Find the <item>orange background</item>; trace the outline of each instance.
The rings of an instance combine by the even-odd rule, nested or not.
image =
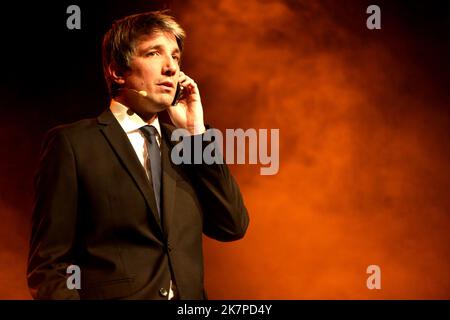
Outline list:
[[[424,20],[402,16],[402,8],[382,3],[382,30],[371,31],[366,28],[366,2],[296,1],[173,1],[168,4],[188,34],[183,61],[183,70],[199,83],[207,122],[222,130],[229,128],[280,128],[280,169],[276,176],[260,176],[260,165],[232,165],[231,169],[241,187],[251,221],[246,238],[237,242],[221,243],[205,238],[206,286],[211,299],[447,299],[450,295],[450,242],[449,95],[446,91],[448,84],[448,48],[438,36],[415,26]],[[0,239],[0,298],[29,299],[25,281],[25,266],[31,204],[31,169],[21,170],[23,162],[4,161],[1,185],[14,185],[13,190],[2,189]],[[1,126],[2,144],[12,145],[6,134],[26,142],[30,134],[19,131],[15,119]],[[366,268],[373,263],[381,268],[381,290],[368,290]],[[18,147],[21,155],[36,159],[40,140]]]

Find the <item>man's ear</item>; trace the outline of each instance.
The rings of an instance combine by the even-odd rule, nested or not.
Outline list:
[[[125,82],[124,75],[123,77],[123,72],[119,71],[118,68],[110,64],[108,67],[108,71],[110,76],[116,84],[123,85]]]

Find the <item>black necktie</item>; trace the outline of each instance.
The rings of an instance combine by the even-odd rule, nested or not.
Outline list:
[[[156,137],[158,133],[155,127],[147,125],[140,128],[141,131],[147,139],[146,140],[147,148],[148,152],[147,163],[147,167],[150,168],[150,173],[151,177],[158,211],[160,216],[160,202],[161,180],[161,159],[160,150],[157,142]]]

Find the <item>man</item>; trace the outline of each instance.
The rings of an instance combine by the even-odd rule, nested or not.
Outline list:
[[[180,70],[180,60],[185,33],[173,18],[162,12],[151,12],[127,17],[116,22],[106,34],[103,43],[103,60],[105,76],[112,96],[110,107],[98,117],[55,128],[47,134],[35,184],[36,192],[28,267],[28,283],[34,299],[206,299],[203,278],[202,233],[220,241],[231,241],[243,238],[250,220],[237,185],[225,164],[189,164],[175,165],[171,159],[171,150],[177,142],[170,141],[174,127],[187,129],[190,140],[201,139],[206,129],[203,120],[203,109],[197,84]],[[67,267],[77,265],[81,271],[81,288],[72,289],[67,286]],[[167,110],[175,127],[158,121],[157,111]],[[184,90],[179,102],[172,106],[178,82]]]

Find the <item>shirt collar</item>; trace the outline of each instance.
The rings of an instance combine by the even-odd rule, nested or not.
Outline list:
[[[146,123],[140,116],[133,112],[127,107],[116,100],[112,99],[110,105],[110,109],[114,116],[117,120],[123,129],[127,134],[137,130],[142,127],[147,125],[151,125],[155,127],[160,137],[161,137],[161,131],[159,121],[157,116],[153,121],[149,122],[151,123]]]

